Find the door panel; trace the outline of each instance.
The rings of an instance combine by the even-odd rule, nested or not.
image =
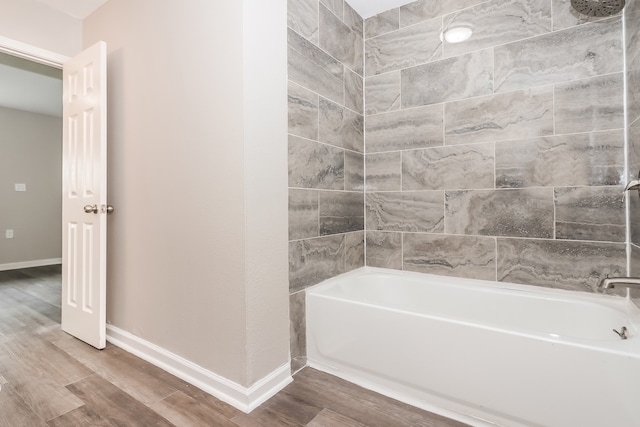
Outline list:
[[[106,148],[106,43],[99,42],[63,65],[63,257],[62,286],[62,329],[97,348],[104,348],[106,344],[106,229],[107,225]]]

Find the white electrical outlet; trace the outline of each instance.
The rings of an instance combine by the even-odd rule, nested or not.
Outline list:
[[[5,235],[6,239],[13,239],[14,237],[14,230],[12,229],[8,229],[5,231]]]
[[[26,184],[22,183],[16,183],[15,186],[15,191],[18,192],[26,192]]]

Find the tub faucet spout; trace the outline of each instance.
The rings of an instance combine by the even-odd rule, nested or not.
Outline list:
[[[607,289],[612,289],[616,287],[635,288],[640,289],[640,277],[606,277],[600,282],[597,289],[603,292]]]

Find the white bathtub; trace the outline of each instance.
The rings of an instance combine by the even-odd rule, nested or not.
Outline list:
[[[308,359],[310,366],[328,372],[410,404],[474,425],[531,426],[598,426],[640,426],[640,310],[628,299],[511,284],[445,277],[383,269],[363,268],[327,281],[308,290],[306,302]],[[622,341],[612,330],[627,326],[630,338]]]

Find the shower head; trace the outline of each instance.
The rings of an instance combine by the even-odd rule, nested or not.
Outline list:
[[[571,3],[574,9],[580,13],[588,16],[599,17],[605,17],[613,15],[621,11],[625,5],[625,0],[571,0]]]

